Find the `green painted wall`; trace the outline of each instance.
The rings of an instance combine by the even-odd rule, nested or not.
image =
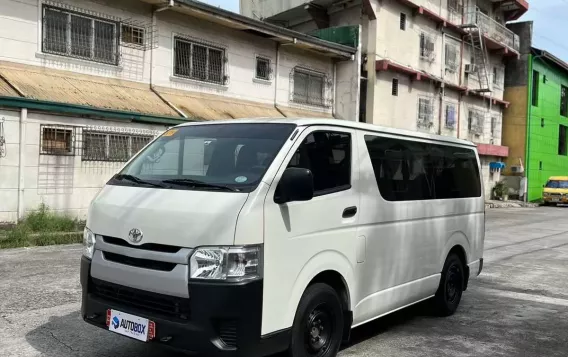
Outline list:
[[[568,117],[560,116],[560,109],[561,85],[568,87],[568,72],[562,70],[550,63],[533,56],[532,64],[533,70],[539,72],[538,95],[538,101],[537,106],[532,105],[532,93],[535,89],[532,84],[532,73],[529,74],[529,82],[531,87],[528,92],[530,113],[528,117],[527,157],[525,165],[528,181],[528,201],[539,200],[542,196],[542,186],[550,176],[559,175],[568,175],[568,156],[558,154],[559,134],[559,125],[568,125]],[[540,119],[544,119],[543,127]]]

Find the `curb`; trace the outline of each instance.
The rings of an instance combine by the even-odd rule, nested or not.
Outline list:
[[[486,203],[485,206],[486,209],[510,208],[535,208],[539,207],[539,204],[533,203],[529,203],[521,202],[523,203],[513,202],[503,202],[501,203]]]

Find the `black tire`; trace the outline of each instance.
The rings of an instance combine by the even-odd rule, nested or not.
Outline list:
[[[336,291],[327,284],[319,283],[308,286],[301,299],[294,320],[291,333],[291,342],[289,352],[290,357],[333,357],[337,355],[342,341],[344,321],[341,301]]]
[[[455,254],[453,253],[448,256],[444,265],[439,286],[434,299],[435,308],[437,315],[446,317],[454,314],[458,307],[465,287],[465,272],[463,263],[460,258]]]

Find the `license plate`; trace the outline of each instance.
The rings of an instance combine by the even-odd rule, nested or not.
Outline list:
[[[559,198],[552,198],[551,201],[554,202],[559,202]]]
[[[107,312],[107,324],[109,331],[110,331],[138,340],[145,342],[151,340],[155,337],[155,323],[147,319],[119,311],[109,309]]]

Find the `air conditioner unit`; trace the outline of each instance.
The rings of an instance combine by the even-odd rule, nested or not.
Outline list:
[[[511,166],[511,172],[514,173],[523,173],[524,171],[524,167],[522,166]]]
[[[465,73],[470,73],[472,74],[477,72],[477,65],[475,64],[466,64],[465,67]]]

